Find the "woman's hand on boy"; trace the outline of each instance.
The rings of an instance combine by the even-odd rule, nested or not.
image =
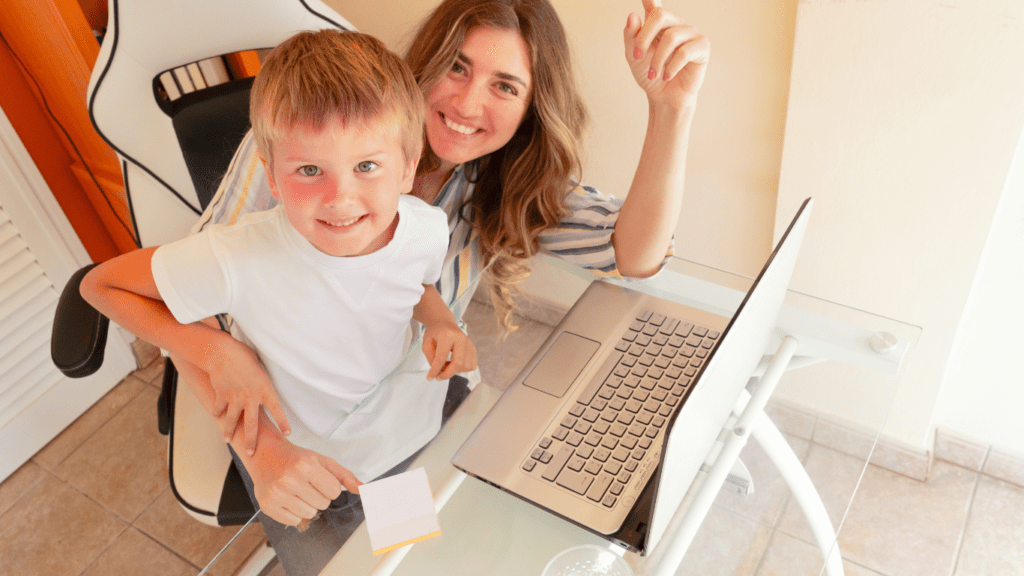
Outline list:
[[[225,441],[230,441],[240,423],[242,427],[244,450],[249,455],[254,454],[257,446],[260,405],[264,406],[284,435],[290,434],[291,429],[284,411],[265,369],[252,349],[240,341],[227,337],[217,354],[212,354],[209,369],[209,380],[213,393],[213,399],[208,409],[224,435]]]
[[[430,366],[427,376],[427,380],[446,380],[458,373],[474,370],[477,366],[477,356],[475,347],[470,339],[460,328],[452,316],[451,321],[443,320],[425,324],[422,350]]]
[[[356,495],[362,483],[348,470],[329,457],[295,445],[282,438],[278,441],[264,442],[256,455],[245,462],[254,484],[254,494],[262,512],[280,523],[291,526],[298,526],[302,521],[312,519],[318,511],[326,509],[332,501],[340,495],[343,487]]]
[[[695,28],[661,6],[661,0],[643,0],[644,14],[642,18],[635,14],[629,14],[624,32],[626,59],[637,82],[646,93],[652,104],[661,103],[676,107],[693,103],[703,82],[710,55],[710,41]]]

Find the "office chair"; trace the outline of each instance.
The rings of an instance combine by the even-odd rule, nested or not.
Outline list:
[[[109,0],[108,28],[87,91],[87,104],[95,129],[118,154],[136,238],[140,246],[156,246],[185,237],[214,194],[238,144],[248,129],[248,95],[253,79],[238,79],[169,101],[158,96],[159,76],[169,70],[208,58],[241,51],[273,47],[299,30],[328,28],[355,29],[344,18],[318,0]],[[217,526],[244,524],[255,512],[217,426],[185,386],[179,386],[173,363],[167,358],[158,411],[159,430],[168,435],[168,466],[172,490],[187,513],[205,523]],[[64,288],[54,323],[51,353],[55,365],[72,378],[92,374],[102,363],[108,321],[79,296],[80,280],[95,263],[77,272]]]

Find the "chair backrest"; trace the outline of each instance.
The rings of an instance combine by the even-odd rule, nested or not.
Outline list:
[[[353,30],[351,24],[319,0],[109,0],[109,18],[107,32],[89,84],[87,99],[90,115],[97,131],[119,155],[137,237],[143,246],[161,245],[184,236],[195,222],[224,168],[240,138],[238,122],[247,122],[248,83],[244,82],[206,91],[213,101],[201,94],[183,99],[173,107],[160,107],[154,89],[158,77],[168,70],[212,57],[247,50],[273,47],[297,31],[335,27]],[[196,155],[209,161],[192,161],[192,172],[181,147],[197,145]],[[226,139],[214,134],[223,123],[212,124],[210,118],[225,119],[232,136]],[[223,110],[244,108],[229,118]]]

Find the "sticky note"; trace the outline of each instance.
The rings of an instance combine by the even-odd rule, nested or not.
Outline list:
[[[440,528],[425,470],[421,467],[410,471],[363,485],[359,489],[373,554],[380,555],[400,547],[440,535]]]

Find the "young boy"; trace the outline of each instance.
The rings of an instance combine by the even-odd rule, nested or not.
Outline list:
[[[413,378],[390,378],[387,385],[377,386],[400,363],[411,342],[410,318],[415,316],[428,330],[460,330],[440,298],[428,298],[439,276],[448,241],[447,218],[443,212],[409,195],[422,148],[423,98],[407,66],[376,39],[362,34],[326,30],[300,33],[275,48],[263,64],[252,89],[250,115],[270,187],[282,205],[265,212],[249,214],[230,227],[214,227],[169,245],[135,251],[100,265],[87,276],[81,287],[83,296],[105,315],[139,336],[171,352],[183,372],[202,377],[211,372],[208,341],[231,337],[200,320],[224,312],[234,317],[233,334],[256,352],[284,408],[265,402],[275,421],[288,420],[293,433],[286,440],[266,412],[257,409],[260,443],[250,451],[238,427],[230,440],[261,513],[261,519],[289,574],[307,568],[315,574],[362,519],[357,497],[344,496],[342,488],[357,494],[360,481],[399,471],[437,431],[447,382],[428,383],[423,371]],[[291,527],[323,510],[336,498],[335,507],[349,499],[349,507],[329,523],[347,525],[337,534],[300,534]],[[453,348],[445,345],[427,360],[446,359]],[[193,388],[201,396],[210,379]],[[240,370],[260,370],[256,362]],[[333,543],[305,541],[325,538]]]

